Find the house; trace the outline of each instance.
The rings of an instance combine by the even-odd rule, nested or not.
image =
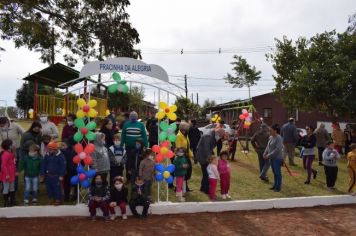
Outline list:
[[[351,123],[355,122],[355,119],[340,117],[337,118],[328,116],[324,113],[317,111],[303,112],[305,111],[294,110],[292,111],[286,108],[279,100],[277,95],[273,93],[268,93],[262,95],[256,96],[251,98],[251,103],[247,100],[236,100],[226,103],[217,105],[211,108],[212,113],[219,112],[223,120],[227,123],[231,124],[233,120],[238,120],[242,110],[244,106],[248,107],[250,103],[256,109],[257,114],[269,125],[276,124],[282,124],[286,123],[289,117],[294,117],[296,122],[296,127],[303,128],[308,125],[317,126],[318,122],[323,122],[330,123],[336,121],[342,123]]]

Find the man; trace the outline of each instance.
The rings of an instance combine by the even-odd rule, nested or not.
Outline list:
[[[258,156],[259,163],[260,177],[261,180],[268,181],[267,172],[270,166],[270,164],[269,160],[265,160],[263,157],[264,152],[266,148],[270,137],[269,132],[268,126],[264,123],[262,123],[260,127],[251,138],[251,143],[253,146]]]
[[[294,158],[295,152],[295,148],[298,141],[298,136],[297,129],[295,125],[295,121],[294,118],[289,118],[289,121],[285,124],[282,127],[281,131],[281,135],[283,139],[284,149],[284,159],[288,154],[289,161],[289,165],[294,166],[295,166]]]
[[[198,162],[196,158],[196,151],[198,143],[201,137],[201,133],[197,126],[195,125],[197,124],[196,120],[191,120],[191,125],[189,129],[188,136],[190,143],[190,148],[192,149],[194,158],[194,163],[197,164]]]
[[[205,192],[203,193],[209,194],[209,185],[207,168],[208,164],[209,164],[207,159],[212,155],[214,155],[214,150],[217,145],[217,141],[224,138],[225,134],[225,130],[221,128],[217,128],[219,129],[213,130],[209,133],[203,135],[200,140],[197,146],[196,152],[197,158],[198,161],[201,166],[202,173],[202,177],[200,191]]]
[[[330,137],[326,129],[324,124],[320,124],[319,128],[315,131],[316,138],[316,142],[318,149],[318,156],[319,166],[320,166],[324,165],[322,163],[323,159],[322,155],[328,141],[330,141]]]

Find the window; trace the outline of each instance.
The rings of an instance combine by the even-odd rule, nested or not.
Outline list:
[[[263,115],[264,118],[271,118],[272,116],[272,109],[270,108],[264,108]]]

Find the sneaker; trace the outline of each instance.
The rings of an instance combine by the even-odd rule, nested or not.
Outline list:
[[[127,220],[127,215],[125,214],[123,214],[122,217],[123,220]]]
[[[33,200],[32,198],[32,204],[37,205],[38,201],[35,197]]]
[[[24,201],[24,205],[27,206],[29,205],[29,200],[25,199]]]
[[[115,220],[116,216],[115,215],[111,215],[110,218],[110,220],[113,220],[111,221]]]
[[[222,194],[222,199],[225,200],[226,200],[226,195],[224,194]]]
[[[231,199],[231,196],[228,194],[226,194],[226,197],[229,199]]]
[[[305,181],[304,184],[310,184],[310,181]]]

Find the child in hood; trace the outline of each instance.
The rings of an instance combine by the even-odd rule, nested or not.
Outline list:
[[[102,210],[104,217],[105,221],[109,220],[109,206],[108,202],[110,198],[110,193],[107,182],[106,180],[102,178],[102,176],[97,174],[93,179],[92,182],[89,193],[89,209],[91,218],[94,222],[96,219],[96,208],[99,208],[98,207]]]
[[[187,169],[189,166],[188,162],[185,155],[185,149],[181,147],[176,149],[176,156],[173,162],[175,169],[174,175],[176,179],[176,194],[178,201],[182,202],[186,201],[185,200],[184,196],[183,198],[184,180],[187,173]]]
[[[126,154],[124,149],[120,147],[120,137],[117,133],[114,137],[114,145],[113,145],[109,148],[110,168],[110,184],[112,184],[116,176],[123,176],[123,174],[125,159]]]
[[[12,145],[13,144],[11,140],[7,139],[5,139],[1,144],[2,151],[1,156],[1,162],[0,181],[1,181],[3,185],[3,189],[4,207],[14,206],[15,202],[15,186],[16,166],[16,162],[15,157],[12,151],[13,150]]]
[[[32,193],[32,204],[35,205],[38,203],[38,197],[37,195],[39,183],[39,176],[41,168],[42,160],[42,158],[39,153],[39,149],[38,145],[34,144],[33,144],[29,147],[29,151],[27,155],[23,157],[20,161],[19,170],[20,174],[23,170],[24,172],[25,184],[24,199],[24,205],[28,205],[30,196]]]
[[[105,136],[103,133],[97,132],[96,134],[96,138],[94,141],[95,150],[92,157],[93,157],[93,166],[92,166],[96,171],[96,173],[101,175],[104,181],[108,180],[107,179],[107,176],[110,170],[110,161],[109,154],[108,150],[105,145]]]
[[[150,203],[148,199],[144,196],[144,186],[145,188],[144,182],[140,177],[136,177],[136,179],[132,187],[131,199],[129,204],[132,214],[136,217],[146,217],[147,215]],[[143,206],[143,208],[142,215],[140,216],[137,211],[136,208],[138,206]]]
[[[229,153],[225,151],[224,151],[220,153],[220,158],[218,161],[218,170],[220,177],[220,183],[222,199],[231,198],[230,194],[229,196],[230,180],[231,176],[230,175],[231,169],[230,171],[230,166],[228,161]]]
[[[111,215],[110,219],[113,220],[115,219],[115,207],[117,206],[119,207],[121,211],[122,219],[126,220],[127,219],[126,212],[126,208],[127,200],[128,190],[124,185],[124,181],[123,177],[119,176],[115,177],[113,185],[110,190],[110,201],[109,208]]]
[[[337,159],[340,159],[340,155],[336,149],[334,149],[334,143],[330,141],[329,141],[324,151],[323,152],[323,162],[326,178],[327,188],[331,190],[333,190],[337,177],[338,171],[337,162],[336,164]]]

